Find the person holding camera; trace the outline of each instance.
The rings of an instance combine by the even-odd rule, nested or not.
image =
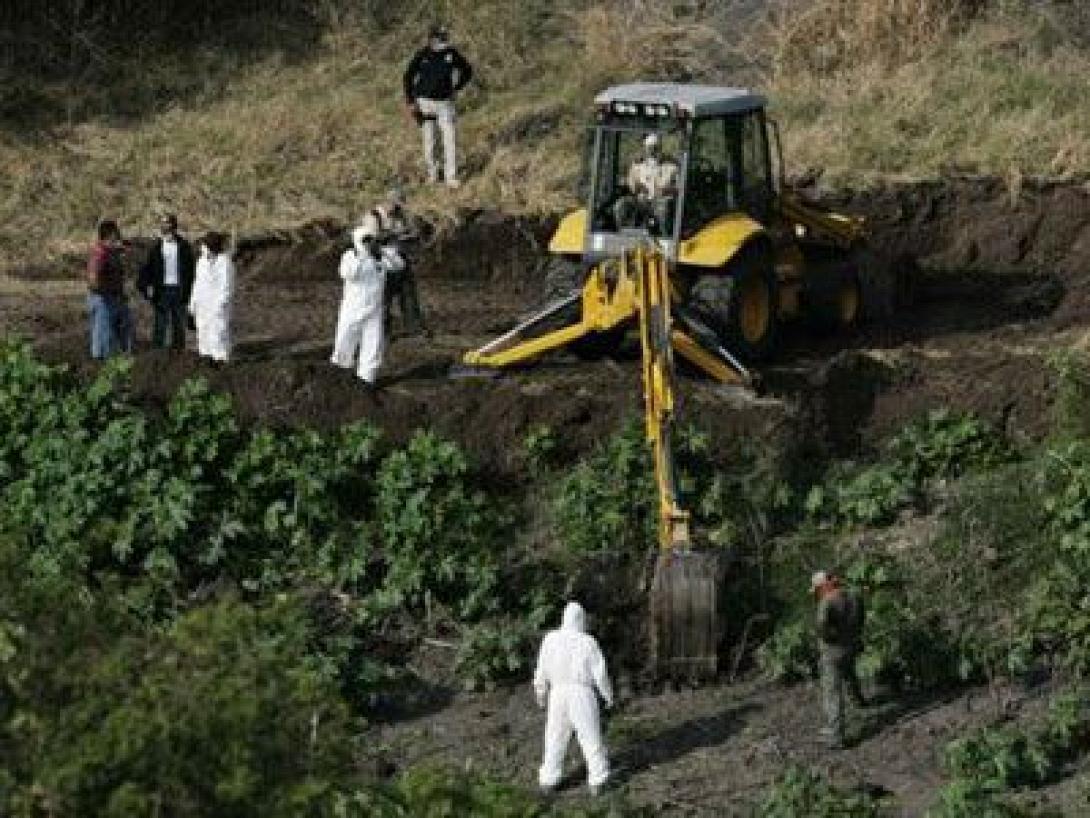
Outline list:
[[[429,183],[438,182],[439,175],[434,153],[436,125],[442,139],[444,156],[443,179],[450,188],[458,187],[456,152],[455,117],[455,98],[471,81],[473,74],[472,65],[450,44],[448,31],[443,25],[430,28],[426,45],[413,56],[403,75],[403,87],[405,100],[408,110],[422,130],[425,162]]]
[[[344,287],[338,317],[331,363],[345,370],[356,369],[356,374],[367,388],[375,387],[385,347],[384,326],[384,292],[387,274],[397,272],[405,265],[395,246],[382,246],[377,237],[368,236],[361,225],[352,231],[352,246],[342,254],[339,271]]]
[[[377,240],[383,247],[393,247],[402,261],[401,269],[387,275],[384,299],[384,313],[388,328],[391,324],[391,308],[394,301],[398,302],[400,319],[405,333],[412,334],[422,332],[427,333],[416,287],[413,267],[403,245],[419,238],[409,215],[404,206],[404,198],[399,188],[390,188],[382,201],[364,215],[359,224],[365,238]]]

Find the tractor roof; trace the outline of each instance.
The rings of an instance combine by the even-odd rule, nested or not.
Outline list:
[[[764,97],[745,89],[718,86],[672,83],[633,83],[611,87],[598,94],[594,102],[600,104],[610,104],[620,102],[634,103],[642,105],[676,105],[693,117],[704,117],[743,112],[765,107],[766,101]]]

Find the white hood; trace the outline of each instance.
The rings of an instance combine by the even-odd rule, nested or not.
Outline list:
[[[353,245],[358,255],[362,257],[367,255],[366,240],[369,236],[368,232],[364,227],[360,226],[352,229],[352,239]]]
[[[577,602],[572,601],[567,604],[563,613],[562,628],[568,630],[573,630],[582,633],[586,633],[586,617],[585,612],[581,605]]]

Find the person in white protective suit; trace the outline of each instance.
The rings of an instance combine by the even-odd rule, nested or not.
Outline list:
[[[189,306],[189,312],[193,318],[197,337],[198,354],[217,363],[226,363],[231,356],[232,338],[231,334],[232,306],[236,276],[235,266],[227,246],[227,238],[223,233],[210,232],[202,239]]]
[[[384,292],[387,273],[396,273],[404,268],[404,261],[393,245],[383,246],[361,226],[352,231],[353,246],[345,251],[341,259],[339,271],[344,284],[331,361],[336,366],[351,370],[355,365],[358,377],[369,386],[374,386],[384,351]]]
[[[533,684],[539,707],[547,708],[543,761],[539,771],[539,786],[546,792],[553,790],[561,779],[563,762],[572,733],[576,735],[587,767],[589,784],[592,794],[597,794],[609,777],[608,758],[601,731],[598,696],[602,698],[607,708],[613,707],[613,693],[605,660],[594,637],[587,633],[585,612],[577,602],[569,602],[563,613],[562,627],[546,634],[540,649]]]

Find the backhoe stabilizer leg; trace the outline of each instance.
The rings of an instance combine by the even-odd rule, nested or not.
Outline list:
[[[472,367],[499,368],[527,362],[546,352],[562,347],[592,332],[595,328],[579,318],[557,329],[546,329],[550,324],[578,306],[582,296],[580,292],[576,292],[550,305],[479,349],[467,352],[463,357],[463,363]]]

